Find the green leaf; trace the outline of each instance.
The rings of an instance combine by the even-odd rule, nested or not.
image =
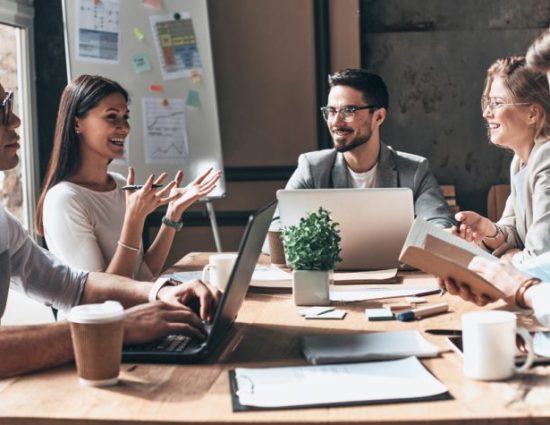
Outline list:
[[[338,228],[338,223],[334,222],[330,216],[330,212],[320,207],[317,212],[313,212],[301,218],[297,225],[283,228],[282,238],[289,265],[295,270],[322,270],[322,271],[334,269],[336,263],[341,260],[339,254],[341,250],[339,245],[340,239],[340,232]]]

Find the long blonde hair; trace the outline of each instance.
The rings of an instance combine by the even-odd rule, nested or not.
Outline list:
[[[509,101],[515,103],[523,103],[536,104],[540,106],[541,112],[540,118],[535,133],[535,143],[543,142],[550,139],[550,92],[546,75],[534,69],[527,66],[524,56],[513,56],[499,59],[490,66],[487,72],[483,97],[488,97],[492,82],[495,78],[500,77],[504,80],[504,84],[507,92],[510,97]]]

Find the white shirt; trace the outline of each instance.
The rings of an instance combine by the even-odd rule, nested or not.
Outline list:
[[[124,191],[120,188],[126,184],[126,180],[122,175],[115,173],[110,173],[116,183],[116,188],[106,192],[98,192],[67,181],[60,182],[50,189],[45,197],[43,214],[44,234],[49,250],[72,267],[90,271],[105,271],[115,253],[120,235],[123,226],[126,204]],[[134,277],[140,280],[152,280],[153,276],[143,260],[143,248],[141,248],[136,265]]]
[[[55,307],[61,310],[66,310],[79,303],[88,274],[70,268],[62,263],[49,252],[39,247],[30,237],[17,220],[0,205],[0,316],[3,314],[10,287],[25,294],[33,299]]]
[[[352,170],[349,166],[347,167],[348,173],[348,180],[351,188],[372,188],[376,187],[376,178],[378,163],[376,163],[371,169],[366,172],[361,173],[357,173]]]
[[[545,282],[531,288],[531,296],[533,304],[533,310],[535,315],[540,323],[550,328],[550,282]]]
[[[512,183],[514,186],[517,196],[517,200],[522,210],[525,210],[526,198],[526,172],[527,168],[523,166],[515,175],[511,176]]]

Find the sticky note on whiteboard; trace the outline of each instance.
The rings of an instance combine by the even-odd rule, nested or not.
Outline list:
[[[146,72],[151,70],[151,66],[149,58],[147,54],[145,53],[138,53],[133,55],[133,68],[135,73],[141,73]]]
[[[187,96],[186,106],[198,109],[200,106],[200,99],[199,92],[198,92],[194,90],[189,90]]]

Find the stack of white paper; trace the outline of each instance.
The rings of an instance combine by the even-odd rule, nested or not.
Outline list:
[[[349,302],[370,300],[385,299],[429,294],[439,292],[440,290],[435,284],[434,286],[421,288],[403,288],[399,289],[389,288],[371,288],[367,289],[350,287],[346,288],[339,287],[337,288],[334,287],[330,288],[330,300],[333,301]]]
[[[380,362],[299,367],[267,368],[260,369],[242,368],[235,369],[235,374],[238,388],[237,393],[240,404],[266,408],[344,404],[363,402],[401,400],[426,398],[447,393],[447,388],[430,373],[423,366],[415,357],[399,360]]]
[[[410,356],[425,357],[436,357],[439,353],[439,349],[424,338],[418,331],[377,332],[349,334],[304,336],[301,341],[302,352],[308,361],[313,364],[347,362],[373,360],[383,360],[396,359]]]

